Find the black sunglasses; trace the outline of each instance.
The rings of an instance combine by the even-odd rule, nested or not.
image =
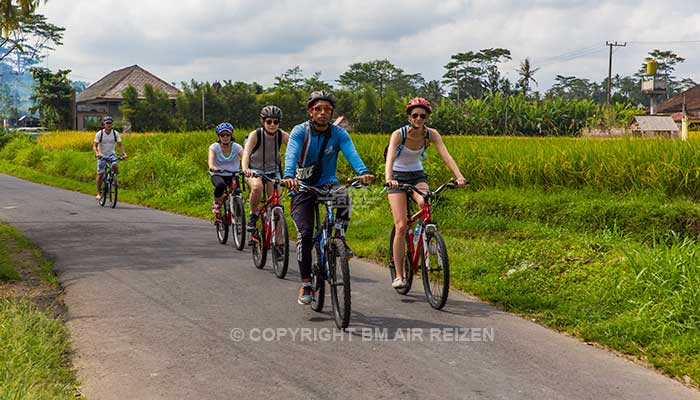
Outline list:
[[[422,114],[414,113],[410,116],[414,119],[419,119],[417,118],[423,119],[427,119],[427,114]]]

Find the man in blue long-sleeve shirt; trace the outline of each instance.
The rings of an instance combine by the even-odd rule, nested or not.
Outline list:
[[[358,154],[347,131],[330,123],[335,105],[335,98],[331,93],[324,91],[315,91],[308,97],[307,106],[311,119],[305,123],[295,126],[291,133],[285,156],[284,180],[286,186],[296,190],[300,181],[307,185],[318,187],[335,186],[339,184],[336,176],[338,152],[342,152],[365,185],[370,183],[375,179]],[[312,302],[311,285],[311,270],[314,220],[315,194],[308,192],[298,192],[293,195],[291,203],[291,215],[298,232],[298,240],[297,244],[299,268],[303,283],[298,300],[299,304],[308,304]],[[346,229],[350,218],[350,207],[338,208],[336,229]],[[336,196],[338,203],[351,204],[347,192],[339,192]]]

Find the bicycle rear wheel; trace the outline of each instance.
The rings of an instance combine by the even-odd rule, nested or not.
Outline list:
[[[118,189],[118,185],[117,176],[113,174],[111,181],[109,193],[109,203],[111,208],[115,208],[117,204]]]
[[[230,196],[230,207],[232,218],[231,231],[233,238],[233,244],[240,252],[245,248],[246,230],[245,209],[241,198],[237,196]]]
[[[323,310],[325,299],[325,281],[322,269],[323,267],[321,263],[319,246],[319,242],[315,242],[312,251],[312,279],[313,295],[311,307],[314,311],[319,312]]]
[[[257,218],[256,227],[252,235],[255,239],[251,239],[253,242],[252,254],[255,267],[259,269],[263,269],[265,265],[267,256],[267,249],[264,244],[265,238],[265,229],[266,231],[265,222],[266,216],[262,215]]]
[[[450,277],[448,256],[444,240],[437,230],[432,230],[426,233],[426,238],[428,249],[428,259],[422,258],[421,273],[426,297],[432,308],[440,310],[444,306],[447,300],[449,292]]]
[[[403,268],[403,274],[406,284],[404,288],[395,288],[396,292],[403,295],[407,295],[412,286],[413,278],[414,277],[410,262],[411,256],[408,245],[409,237],[407,233],[405,240],[405,250]],[[395,226],[391,232],[389,244],[389,265],[392,283],[396,276],[396,272],[393,255],[393,241],[395,234]]]
[[[275,237],[273,241],[272,253],[273,267],[276,276],[281,279],[285,277],[288,269],[289,259],[289,252],[288,229],[286,218],[282,207],[275,207],[272,211],[272,223],[275,228]]]
[[[228,239],[228,227],[229,229],[227,218],[227,205],[225,201],[221,207],[219,212],[216,216],[215,224],[217,232],[217,237],[220,244],[226,244]]]
[[[348,260],[345,253],[345,245],[341,239],[336,238],[331,242],[329,258],[328,256],[330,274],[329,279],[334,318],[337,327],[341,329],[347,328],[349,324],[351,313],[351,287]]]

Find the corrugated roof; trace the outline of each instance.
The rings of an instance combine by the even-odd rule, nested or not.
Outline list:
[[[674,132],[678,131],[678,127],[670,116],[634,116],[635,120],[639,126],[639,130],[643,132],[656,131],[669,131]]]
[[[137,65],[133,65],[110,73],[87,88],[77,96],[76,103],[84,102],[97,99],[114,100],[119,100],[123,99],[122,92],[130,85],[136,89],[140,98],[143,98],[144,86],[147,83],[163,91],[172,99],[176,98],[179,92],[178,89]]]
[[[671,113],[683,111],[683,103],[685,102],[686,111],[696,111],[700,110],[700,85],[699,85],[685,91],[674,97],[663,102],[656,107],[656,113],[672,114]]]

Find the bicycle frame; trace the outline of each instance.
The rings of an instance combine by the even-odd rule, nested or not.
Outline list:
[[[223,214],[226,218],[227,224],[232,225],[233,222],[232,215],[229,204],[229,199],[232,195],[236,196],[240,195],[240,189],[237,180],[239,173],[235,173],[232,177],[231,184],[227,186],[226,190],[223,196]]]
[[[265,194],[265,184],[269,182],[273,183],[273,191],[272,195],[267,197],[256,213],[259,219],[263,218],[264,224],[263,248],[270,248],[274,243],[276,236],[276,227],[269,215],[272,215],[272,210],[277,207],[282,207],[279,186],[282,180],[276,179],[271,179],[264,175],[254,175],[254,177],[260,177],[263,181],[263,194]],[[251,240],[256,241],[258,240],[254,235]]]
[[[455,188],[455,182],[449,182],[442,185],[434,192],[429,191],[424,192],[412,185],[400,185],[407,190],[407,208],[410,201],[410,191],[415,192],[423,197],[424,203],[421,210],[410,216],[408,220],[408,239],[406,245],[409,251],[411,269],[415,274],[420,268],[420,255],[422,254],[426,264],[429,263],[428,252],[428,247],[426,239],[427,228],[437,229],[436,225],[432,220],[432,215],[431,200],[446,188]],[[417,238],[414,232],[413,225],[415,221],[420,221],[421,226]],[[417,250],[422,248],[422,253]]]

